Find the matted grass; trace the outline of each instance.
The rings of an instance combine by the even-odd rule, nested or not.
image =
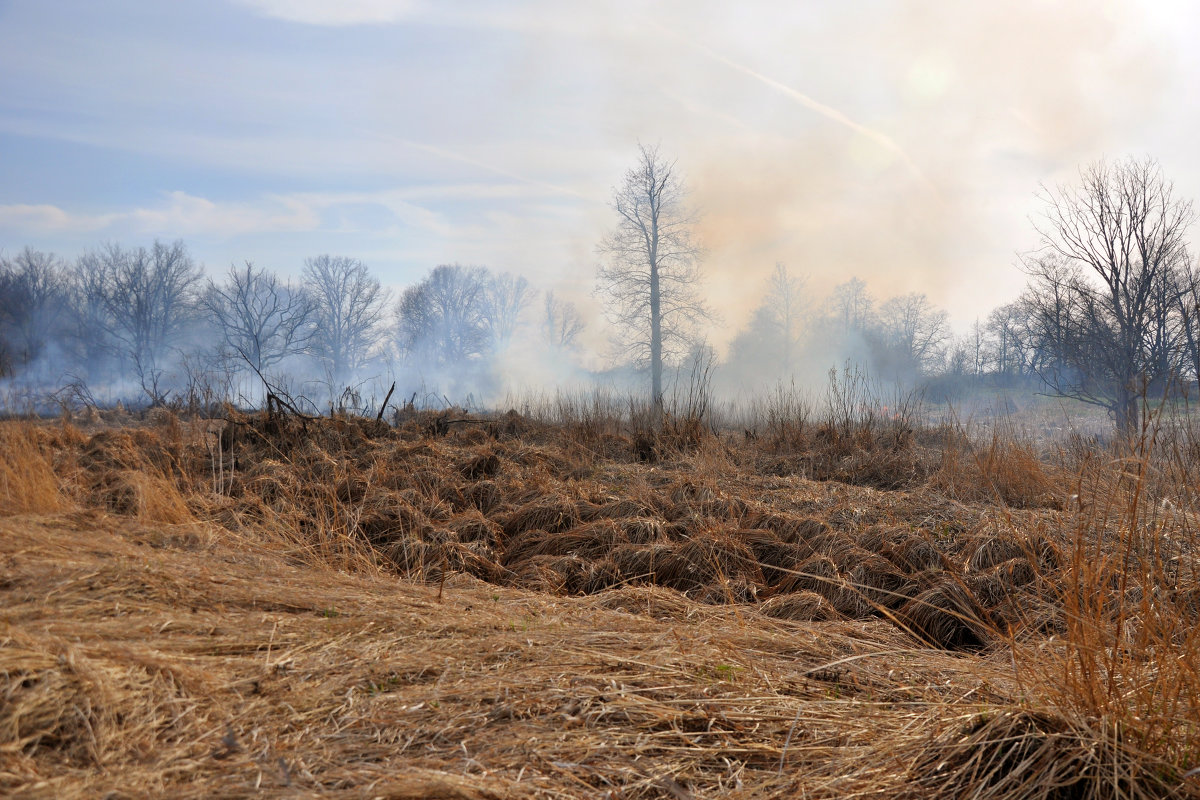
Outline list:
[[[1198,797],[1200,592],[1191,510],[1142,499],[1133,461],[1096,462],[1066,487],[1037,477],[1038,492],[1078,493],[1075,502],[1010,509],[976,472],[930,474],[928,485],[888,490],[761,472],[753,444],[714,438],[691,451],[641,464],[630,441],[623,457],[581,457],[569,429],[503,418],[506,424],[435,436],[421,419],[396,432],[364,421],[241,420],[227,425],[164,419],[149,428],[93,433],[9,423],[0,434],[28,443],[11,462],[40,489],[0,517],[0,793],[39,797],[149,796],[544,797]]]

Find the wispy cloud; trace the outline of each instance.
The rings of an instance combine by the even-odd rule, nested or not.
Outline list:
[[[458,228],[442,214],[412,201],[423,192],[412,188],[401,190],[365,191],[330,191],[269,194],[252,201],[217,201],[180,191],[167,192],[160,203],[96,214],[74,211],[54,205],[0,204],[0,231],[78,234],[98,233],[119,235],[131,233],[168,237],[199,235],[218,237],[321,231],[379,233],[407,231],[419,231],[441,237],[452,236]],[[501,195],[487,187],[430,187],[431,196],[494,198]]]
[[[411,202],[411,193],[399,189],[368,192],[357,191],[307,192],[292,194],[279,198],[283,201],[320,212],[366,206],[373,206],[387,212],[392,218],[397,228],[415,228],[441,236],[449,235],[454,228],[443,215]],[[340,230],[347,231],[353,229],[353,225],[348,225],[343,221]],[[380,233],[375,228],[371,233]]]
[[[445,148],[392,136],[382,136],[388,141],[433,155],[440,158],[468,165],[484,171],[532,186],[538,187],[553,192],[572,196],[587,200],[594,199],[572,188],[531,178],[508,169],[481,161],[461,153],[449,150]]]
[[[108,226],[115,215],[100,215],[73,214],[54,205],[46,204],[9,204],[0,206],[0,231],[9,231],[39,234],[62,233],[87,233],[104,230]]]
[[[262,16],[310,25],[343,27],[347,26],[394,23],[409,16],[420,5],[412,0],[235,0],[238,4],[249,7]]]
[[[168,192],[166,204],[151,208],[141,208],[117,215],[116,219],[129,222],[133,227],[149,233],[174,232],[168,235],[184,235],[197,234],[230,236],[260,232],[292,232],[318,229],[321,223],[320,217],[310,206],[287,197],[270,197],[259,203],[220,203],[181,191]]]
[[[250,233],[272,233],[314,230],[322,223],[314,208],[294,198],[268,197],[257,203],[240,202],[228,203],[218,202],[181,191],[167,192],[160,204],[95,214],[65,209],[55,205],[0,205],[0,231],[12,231],[20,233],[107,234],[135,233],[172,238],[191,235],[234,236]]]
[[[823,103],[796,89],[761,73],[744,64],[735,61],[693,40],[684,38],[688,44],[711,59],[727,67],[750,77],[797,102],[801,105],[867,138],[898,158],[921,184],[937,195],[937,189],[906,151],[888,135],[858,122],[833,106]]]

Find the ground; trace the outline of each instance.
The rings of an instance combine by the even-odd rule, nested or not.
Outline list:
[[[1075,703],[1063,687],[1081,684],[1078,652],[1060,650],[1084,610],[1065,601],[1083,501],[1017,487],[1031,509],[968,497],[925,468],[904,486],[883,489],[803,476],[819,458],[742,457],[718,437],[683,454],[661,450],[649,463],[622,454],[620,438],[581,439],[589,456],[510,416],[472,433],[346,421],[290,433],[263,419],[241,421],[248,445],[216,445],[222,425],[173,421],[95,429],[7,423],[7,445],[24,443],[21,472],[0,472],[8,501],[0,521],[0,793],[33,797],[243,796],[452,797],[1060,797],[1195,797],[1193,718],[1180,697],[1154,689],[1146,703],[1176,702],[1156,741],[1099,698]],[[1129,614],[1125,643],[1144,642],[1136,663],[1147,663],[1149,617]],[[1110,679],[1156,685],[1108,649]],[[659,558],[646,574],[632,572],[625,550]],[[851,452],[842,467],[879,484]],[[1195,641],[1174,637],[1182,659]],[[328,495],[313,487],[324,469]]]

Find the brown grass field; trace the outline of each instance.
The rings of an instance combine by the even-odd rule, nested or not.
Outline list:
[[[227,413],[224,419],[182,421],[174,415],[0,422],[0,795],[54,798],[317,796],[368,798],[663,797],[1200,798],[1200,617],[1196,485],[1200,452],[1187,431],[1159,429],[1123,449],[992,434],[980,442],[951,427],[913,429],[900,419],[767,420],[758,430],[716,431],[696,421],[670,419],[659,429],[579,408],[554,417],[405,412],[391,425],[370,419]]]

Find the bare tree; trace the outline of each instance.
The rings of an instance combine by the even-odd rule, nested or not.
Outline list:
[[[579,334],[583,331],[585,324],[574,303],[562,300],[555,296],[554,291],[546,291],[544,302],[543,339],[555,350],[569,350],[575,347]]]
[[[790,273],[785,265],[778,262],[768,281],[762,302],[754,311],[745,327],[731,340],[729,366],[724,373],[739,383],[751,382],[761,384],[789,377],[794,373],[807,329],[812,321],[809,315],[810,304],[804,292],[805,279]]]
[[[805,277],[792,275],[783,263],[777,263],[768,283],[767,298],[764,305],[770,325],[779,344],[782,373],[787,374],[793,370],[795,355],[799,349],[806,319],[810,304],[804,293],[806,282]]]
[[[1024,376],[1032,366],[1032,349],[1030,345],[1029,328],[1026,311],[1019,301],[998,307],[990,313],[985,324],[985,330],[988,336],[988,352],[987,359],[993,370],[1001,376]]]
[[[461,364],[469,359],[478,358],[490,351],[492,344],[492,324],[488,317],[488,292],[491,279],[486,268],[456,265],[439,265],[420,283],[405,290],[397,307],[397,322],[401,349],[424,364],[440,366]]]
[[[867,289],[865,282],[859,278],[853,277],[847,281],[835,287],[827,303],[827,318],[832,325],[841,335],[846,336],[854,333],[863,334],[875,324],[874,301]]]
[[[360,260],[326,254],[306,259],[303,275],[304,286],[313,303],[313,322],[317,332],[312,341],[315,350],[326,363],[333,386],[338,387],[346,383],[352,374],[363,365],[384,334],[381,326],[387,294]]]
[[[1030,363],[1032,370],[1049,386],[1065,386],[1072,375],[1067,352],[1079,334],[1075,330],[1078,300],[1074,292],[1074,282],[1079,270],[1067,265],[1064,260],[1052,253],[1025,259],[1025,267],[1033,279],[1016,303],[1025,319],[1031,353]]]
[[[489,329],[494,348],[502,349],[510,342],[520,323],[522,315],[533,300],[534,292],[530,288],[527,280],[521,276],[515,276],[506,272],[491,277],[487,283],[483,297],[483,315]]]
[[[1042,191],[1047,208],[1044,222],[1036,227],[1041,237],[1041,250],[1024,261],[1032,280],[1025,298],[1041,339],[1052,355],[1039,372],[1054,392],[1107,408],[1124,436],[1137,430],[1140,395],[1167,382],[1181,367],[1182,338],[1187,334],[1178,317],[1187,290],[1185,231],[1194,218],[1191,202],[1178,200],[1156,161],[1131,159],[1114,164],[1099,162],[1081,171],[1081,185]]]
[[[10,262],[0,259],[0,378],[13,376],[20,359],[18,355],[20,348],[17,342],[20,337],[18,331],[24,319],[22,309],[20,281]]]
[[[1200,266],[1193,266],[1180,278],[1183,289],[1178,299],[1178,308],[1184,343],[1187,372],[1193,380],[1200,380]]]
[[[84,373],[90,381],[110,372],[114,365],[114,360],[122,357],[113,333],[114,325],[109,316],[109,260],[106,248],[85,253],[77,259],[69,280],[69,290],[73,312],[73,317],[69,333],[77,356],[81,360]]]
[[[989,335],[985,325],[977,317],[972,325],[967,337],[971,361],[972,374],[976,376],[982,375],[987,371],[991,356],[989,344]]]
[[[231,267],[223,285],[209,279],[203,304],[219,327],[223,343],[260,375],[287,357],[304,352],[316,332],[310,323],[314,305],[303,290],[281,282],[273,272],[255,268],[252,263],[246,261],[244,268]]]
[[[973,343],[970,335],[954,338],[948,350],[944,365],[945,374],[956,377],[973,376],[977,374],[973,369],[972,357]]]
[[[46,347],[57,338],[69,312],[65,265],[53,254],[26,247],[11,260],[0,258],[0,350],[6,351],[11,369],[18,365],[26,368],[41,357]]]
[[[948,313],[932,305],[925,294],[912,293],[888,299],[879,309],[880,327],[885,345],[891,353],[892,366],[926,373],[936,366],[942,355],[944,346],[949,336]]]
[[[618,350],[638,364],[646,364],[650,367],[652,401],[657,409],[662,410],[663,360],[681,357],[689,351],[699,325],[713,316],[698,294],[700,249],[691,235],[695,217],[684,205],[685,188],[674,163],[666,161],[655,147],[639,145],[640,156],[637,165],[626,173],[623,183],[614,192],[613,207],[618,216],[617,227],[605,237],[597,250],[606,261],[598,270],[598,292],[607,302],[608,318],[621,329]]]
[[[977,318],[966,334],[959,337],[952,337],[945,361],[945,371],[950,375],[980,377],[987,371],[991,354],[989,334],[983,323]]]
[[[162,404],[166,398],[162,383],[165,371],[184,335],[194,321],[196,305],[195,289],[202,275],[179,240],[170,245],[155,240],[151,248],[124,249],[116,244],[109,244],[88,255],[85,260],[95,268],[102,288],[103,321],[120,357],[131,365],[143,390],[154,405]]]

